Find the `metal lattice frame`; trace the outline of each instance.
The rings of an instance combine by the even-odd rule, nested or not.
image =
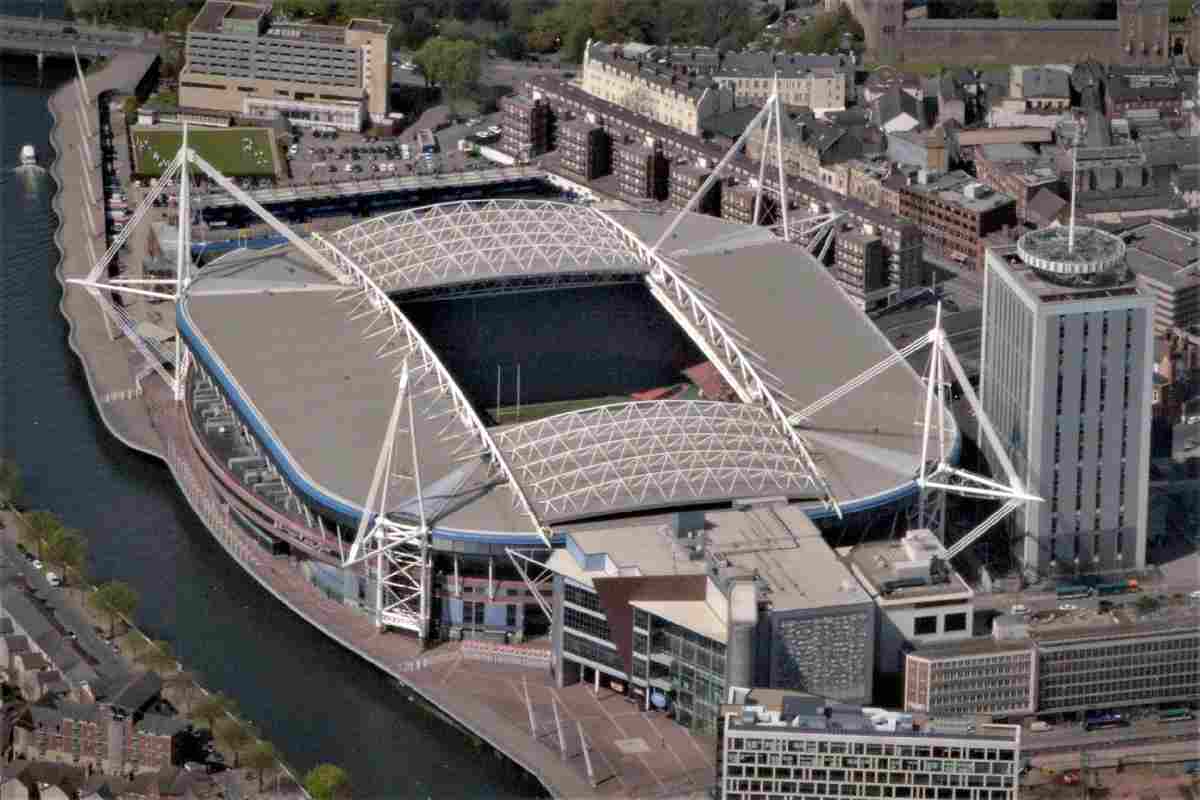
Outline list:
[[[401,372],[395,401],[355,539],[341,562],[345,568],[364,562],[373,566],[375,577],[375,609],[377,626],[411,630],[424,640],[428,635],[430,611],[431,568],[428,550],[429,528],[425,513],[416,443],[413,434],[414,423],[413,400],[408,371],[405,367]],[[415,492],[419,518],[413,524],[387,515],[389,490],[395,482]],[[411,447],[412,474],[395,473],[397,446],[402,435],[407,436]],[[401,413],[407,401],[407,427],[401,428]]]
[[[496,440],[541,516],[549,520],[628,509],[741,497],[811,494],[814,490],[812,474],[805,459],[780,432],[774,418],[761,406],[711,401],[688,400],[620,403],[557,415],[497,432]]]
[[[527,515],[546,544],[550,547],[549,532],[535,511],[489,431],[449,371],[422,335],[374,279],[353,260],[332,243],[313,235],[318,244],[332,261],[335,269],[348,276],[350,285],[340,298],[340,302],[355,303],[350,311],[351,319],[369,319],[364,335],[368,339],[378,339],[377,355],[383,360],[395,361],[398,374],[407,370],[410,393],[421,400],[421,412],[426,419],[444,419],[437,438],[457,453],[470,456],[473,452],[484,458],[493,473],[506,480],[516,505]]]
[[[448,203],[388,214],[348,227],[321,239],[327,249],[336,250],[351,260],[386,293],[505,277],[544,273],[625,271],[635,273],[648,272],[649,264],[604,218],[579,206],[548,201],[513,200]]]
[[[1014,511],[1029,502],[1041,502],[1042,498],[1030,493],[1009,459],[991,422],[987,416],[941,324],[942,309],[939,303],[933,329],[903,349],[893,354],[792,416],[792,424],[803,425],[819,412],[927,346],[931,349],[924,378],[926,391],[923,411],[921,464],[916,482],[921,492],[917,520],[919,527],[930,527],[939,533],[944,514],[940,504],[933,506],[934,492],[949,493],[969,498],[1003,500],[1003,506],[941,554],[947,561],[971,546]],[[958,381],[964,397],[979,420],[981,430],[996,454],[1006,483],[983,477],[954,466],[948,460],[954,422],[948,412],[950,384]],[[931,438],[937,451],[930,452]]]

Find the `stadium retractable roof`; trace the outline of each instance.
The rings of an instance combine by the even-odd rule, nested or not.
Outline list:
[[[351,260],[387,294],[472,282],[538,275],[554,277],[567,273],[648,273],[651,263],[621,230],[602,215],[583,207],[548,201],[512,200],[477,203],[449,203],[385,214],[343,229],[326,237],[328,242]]]
[[[541,518],[549,522],[651,507],[722,501],[742,497],[817,495],[806,462],[781,432],[772,416],[759,406],[715,401],[667,400],[615,404],[558,415],[504,429],[494,437]]]

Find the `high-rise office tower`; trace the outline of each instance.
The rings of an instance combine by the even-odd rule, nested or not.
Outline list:
[[[989,249],[986,254],[981,392],[983,406],[1029,489],[1045,501],[1029,504],[1014,520],[1014,554],[1027,575],[1100,572],[1145,566],[1153,339],[1153,297],[1141,292],[1124,263],[1125,247],[1121,240],[1096,228],[1070,226],[1039,230],[1025,235],[1017,245]]]

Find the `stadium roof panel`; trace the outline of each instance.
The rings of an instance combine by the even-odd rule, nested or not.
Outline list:
[[[804,250],[775,239],[764,243],[738,248],[734,257],[721,253],[684,256],[678,260],[683,270],[717,301],[717,307],[744,336],[799,409],[827,395],[863,371],[895,353],[864,312],[851,305],[834,278]],[[803,432],[817,451],[817,462],[843,505],[888,491],[915,478],[920,465],[922,384],[907,362],[895,366],[816,415]]]

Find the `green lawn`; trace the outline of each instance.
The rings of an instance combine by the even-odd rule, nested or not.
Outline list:
[[[274,138],[270,130],[258,128],[198,129],[190,128],[189,133],[189,145],[199,155],[224,174],[231,177],[252,176],[270,176],[275,174]],[[182,135],[180,131],[135,127],[132,133],[136,173],[140,175],[158,177],[174,157],[180,147]],[[251,147],[246,148],[247,139]]]

